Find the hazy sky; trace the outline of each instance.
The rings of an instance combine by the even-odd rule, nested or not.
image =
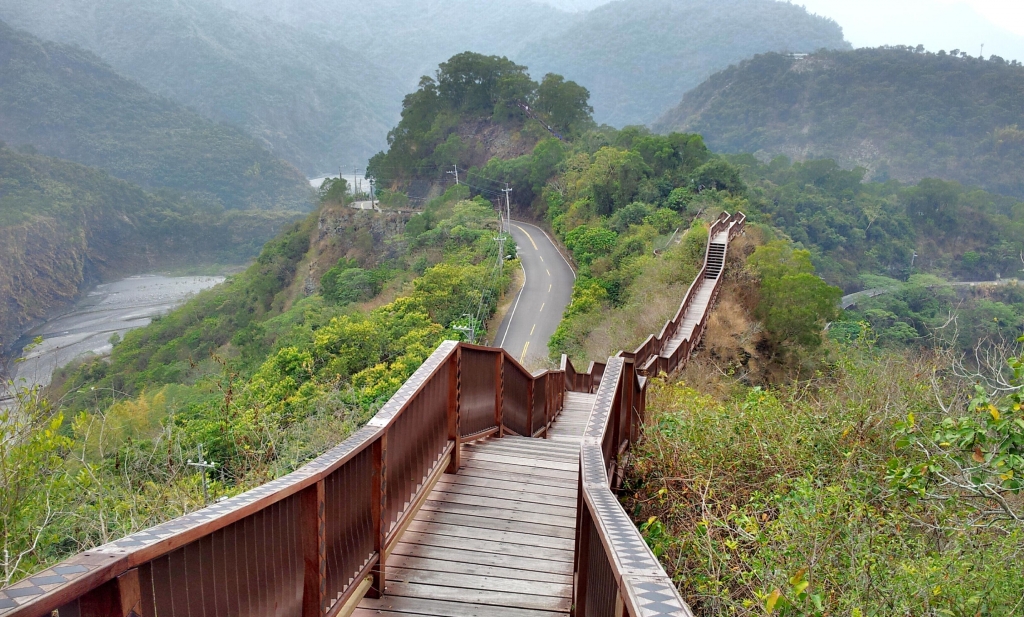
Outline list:
[[[985,57],[995,54],[1008,59],[1024,60],[1024,0],[791,0],[792,4],[803,5],[811,12],[832,18],[843,27],[846,38],[856,47],[873,47],[886,44],[916,45],[923,44],[930,51],[958,49],[976,57],[981,53],[981,43],[985,44]],[[606,3],[611,0],[544,0],[551,4],[567,10],[585,9]]]
[[[804,5],[809,11],[832,18],[843,27],[846,38],[856,47],[872,47],[885,44],[923,45],[931,51],[959,49],[975,57],[981,53],[981,44],[985,44],[984,53],[986,57],[995,54],[1008,59],[1024,60],[1024,0],[793,0],[794,4]]]

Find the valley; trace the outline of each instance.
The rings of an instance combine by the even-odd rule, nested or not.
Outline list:
[[[145,326],[181,305],[197,293],[221,283],[225,280],[223,276],[202,276],[172,277],[157,275],[138,275],[95,286],[85,291],[84,296],[71,309],[45,321],[23,335],[15,345],[15,349],[32,346],[28,352],[9,363],[12,380],[18,388],[47,387],[54,372],[83,357],[92,356],[101,358],[109,355],[114,345],[130,331]]]

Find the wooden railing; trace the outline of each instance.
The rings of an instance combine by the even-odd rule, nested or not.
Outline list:
[[[678,330],[697,292],[705,282],[711,242],[719,232],[728,231],[730,240],[742,230],[746,215],[723,213],[710,227],[704,264],[674,317],[667,323],[658,336],[651,336],[633,352],[621,352],[602,366],[595,404],[581,447],[574,569],[574,617],[615,617],[653,615],[692,616],[690,610],[612,491],[621,481],[620,458],[637,438],[645,416],[647,377],[661,371],[670,372],[685,364],[702,336],[720,287],[721,275],[716,279],[710,299],[691,336],[665,356],[666,346]],[[575,375],[571,362],[563,356],[562,368],[568,382],[574,374],[573,390],[589,392],[595,383],[582,375]]]
[[[652,334],[638,347],[632,352],[623,352],[624,357],[633,358],[640,373],[647,375],[655,375],[661,372],[671,373],[685,363],[694,349],[699,343],[703,334],[709,311],[705,311],[700,322],[691,336],[684,340],[673,350],[666,349],[683,323],[686,314],[695,298],[697,293],[706,282],[705,276],[707,272],[710,244],[717,234],[727,230],[730,240],[743,230],[746,218],[742,212],[730,215],[724,212],[709,226],[708,244],[703,265],[684,297],[675,316],[667,322],[658,335]],[[708,307],[713,306],[721,287],[721,275],[713,282],[714,288]]]
[[[576,617],[631,617],[654,615],[690,616],[691,612],[611,489],[616,476],[619,456],[637,438],[645,410],[646,378],[637,373],[631,359],[617,356],[609,359],[597,395],[597,399],[581,447],[574,571],[574,601]]]
[[[380,596],[386,584],[385,560],[441,475],[459,471],[459,442],[508,433],[542,435],[561,411],[566,383],[561,370],[532,375],[503,350],[450,342],[443,343],[369,422],[348,439],[292,474],[198,511],[85,552],[0,591],[0,616],[37,617],[55,614],[61,617],[179,617],[245,615],[333,616],[350,612],[364,595]]]

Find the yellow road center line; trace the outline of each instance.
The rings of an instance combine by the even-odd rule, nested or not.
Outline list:
[[[546,304],[547,303],[542,303],[542,307],[541,305],[539,312],[542,312],[544,307]]]
[[[531,235],[524,229],[521,227],[517,225],[515,225],[515,227],[524,233],[530,241],[533,246],[534,250],[539,250]]]
[[[550,277],[551,276],[550,271],[546,269],[547,275]]]
[[[539,256],[541,261],[544,262],[544,260],[542,256]]]
[[[529,342],[528,340],[524,346],[522,353],[519,359],[519,363],[523,363],[527,350],[529,346]]]
[[[531,329],[530,336],[532,336],[535,330],[536,326],[536,324],[535,323]]]
[[[549,284],[549,287],[548,292],[551,292],[552,288],[552,284]]]

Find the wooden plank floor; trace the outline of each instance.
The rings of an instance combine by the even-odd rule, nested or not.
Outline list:
[[[458,474],[443,476],[387,561],[387,594],[381,599],[363,599],[355,616],[514,617],[553,617],[569,614],[572,597],[572,565],[575,531],[579,445],[596,396],[567,392],[564,410],[550,431],[549,440],[514,437],[491,439],[462,445],[462,467]]]

